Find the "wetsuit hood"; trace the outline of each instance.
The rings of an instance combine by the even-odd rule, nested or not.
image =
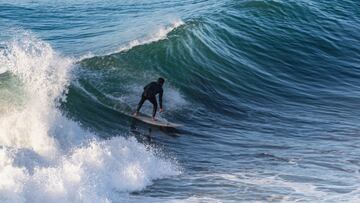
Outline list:
[[[165,80],[164,79],[160,77],[161,78],[158,78],[157,82],[162,86],[164,84]]]

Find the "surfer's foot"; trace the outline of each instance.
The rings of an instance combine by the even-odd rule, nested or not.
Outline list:
[[[139,114],[140,113],[136,112],[132,115],[134,116],[138,116]]]
[[[153,122],[154,121],[156,121],[158,120],[154,117],[152,117]]]

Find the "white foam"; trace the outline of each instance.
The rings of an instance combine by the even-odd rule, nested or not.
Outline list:
[[[168,33],[169,33],[178,27],[184,24],[184,22],[183,21],[179,19],[171,23],[170,25],[161,27],[155,32],[143,38],[133,40],[122,46],[117,50],[117,52],[121,52],[129,50],[134,47],[141,45],[147,44],[161,40],[166,39]]]
[[[160,203],[158,202],[165,203],[220,203],[224,202],[224,201],[214,198],[205,196],[202,194],[198,194],[200,195],[192,196],[187,198],[179,199],[160,198],[154,197],[140,197],[142,196],[132,197],[132,202],[137,202],[156,203]],[[120,199],[122,200],[118,202],[130,202],[125,199]]]
[[[171,162],[158,158],[153,151],[148,151],[144,145],[140,145],[134,138],[128,139],[117,137],[110,140],[103,141],[93,140],[84,146],[75,148],[72,152],[67,155],[58,157],[55,164],[45,167],[35,167],[33,173],[29,173],[28,166],[14,163],[14,159],[15,153],[10,154],[8,149],[2,149],[0,155],[0,165],[4,170],[0,173],[5,177],[1,177],[3,181],[0,184],[0,197],[11,202],[21,202],[20,199],[30,202],[107,202],[113,199],[116,192],[129,192],[142,189],[153,182],[152,180],[171,175],[176,175],[180,172]]]
[[[7,70],[5,67],[4,67],[0,67],[0,74],[2,74],[8,71]]]
[[[53,125],[57,118],[61,116],[59,112],[56,108],[58,104],[57,100],[64,99],[63,94],[67,87],[69,79],[69,71],[72,64],[71,60],[58,56],[49,45],[34,38],[28,34],[24,34],[21,40],[14,40],[8,44],[8,49],[0,55],[0,59],[2,66],[6,66],[10,72],[18,77],[23,82],[24,96],[26,101],[24,105],[0,117],[0,144],[13,147],[33,149],[44,155],[49,155],[57,153],[56,143],[51,136],[48,136],[48,132]]]
[[[317,201],[319,200],[330,201],[330,202],[339,200],[349,202],[353,202],[358,199],[358,190],[350,193],[355,195],[353,197],[349,194],[341,194],[331,193],[325,189],[326,190],[321,189],[316,183],[309,182],[295,181],[287,180],[281,177],[280,174],[274,175],[269,175],[269,173],[264,174],[255,172],[246,172],[242,173],[238,172],[232,173],[220,173],[200,174],[191,178],[197,179],[200,178],[205,178],[213,181],[213,183],[223,184],[225,179],[227,183],[231,182],[232,185],[240,187],[247,187],[246,191],[251,194],[252,188],[255,188],[256,191],[261,190],[268,191],[266,192],[270,195],[266,197],[266,201],[274,202],[286,202],[309,201]],[[284,194],[281,192],[285,191],[287,192]],[[281,194],[278,193],[280,190]]]
[[[162,158],[152,149],[144,146],[132,138],[115,137],[108,140],[102,140],[92,133],[83,128],[77,123],[65,117],[58,108],[60,101],[66,99],[67,86],[71,80],[71,72],[73,68],[73,61],[56,53],[49,44],[37,39],[30,34],[26,33],[7,44],[6,50],[0,53],[0,67],[4,66],[16,77],[22,81],[24,103],[0,115],[0,202],[110,202],[119,195],[127,195],[132,191],[141,190],[150,184],[156,179],[179,174],[180,172],[175,162]]]
[[[200,197],[199,197],[194,196],[190,197],[186,199],[172,200],[166,202],[171,203],[206,203],[204,202],[209,203],[222,203],[223,201],[221,200],[204,196]]]
[[[83,61],[81,60],[92,58],[96,56],[97,55],[92,54],[94,53],[89,52],[85,54],[84,54],[79,57],[78,58],[76,61]]]
[[[168,25],[164,26],[160,26],[157,30],[149,34],[144,36],[144,37],[132,40],[120,46],[118,49],[110,51],[103,55],[110,55],[115,53],[127,51],[133,48],[134,47],[147,44],[158,41],[166,39],[168,34],[169,33],[180,26],[185,24],[182,20],[178,19]],[[96,56],[96,55],[90,52],[87,53],[79,57],[76,61],[81,61],[85,59],[88,59]]]
[[[167,110],[174,111],[182,109],[186,104],[187,106],[187,102],[184,97],[181,93],[180,91],[173,87],[167,86],[165,86],[164,91],[164,105],[166,109]]]

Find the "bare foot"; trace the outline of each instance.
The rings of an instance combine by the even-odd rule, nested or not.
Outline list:
[[[134,116],[138,116],[139,114],[140,113],[136,112],[132,115]]]
[[[154,121],[156,121],[158,120],[154,117],[152,117],[153,122]]]

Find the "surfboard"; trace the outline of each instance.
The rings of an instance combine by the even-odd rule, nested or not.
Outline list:
[[[165,121],[159,120],[155,120],[157,121],[152,120],[152,118],[148,116],[140,115],[135,116],[133,115],[129,115],[132,117],[145,123],[150,124],[156,126],[163,127],[165,127],[174,128],[183,126],[180,124],[173,123]]]

